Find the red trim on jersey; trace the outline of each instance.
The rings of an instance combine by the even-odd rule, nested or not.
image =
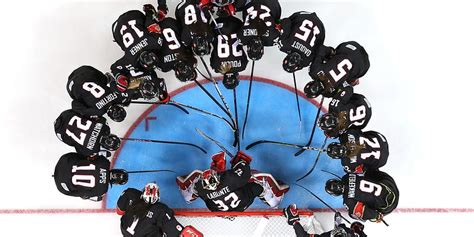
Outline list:
[[[353,213],[353,214],[359,218],[362,218],[363,216],[363,214],[365,210],[365,205],[361,202],[357,202],[354,208]]]

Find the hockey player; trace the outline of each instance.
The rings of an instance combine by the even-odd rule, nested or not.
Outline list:
[[[326,136],[333,137],[333,138],[338,137],[350,128],[357,129],[361,129],[365,128],[371,118],[372,112],[371,106],[367,99],[363,95],[354,93],[348,97],[346,91],[340,91],[342,92],[334,97],[329,105],[328,113],[324,114],[319,120],[320,128],[325,132]]]
[[[157,184],[153,183],[147,183],[142,192],[133,188],[128,188],[122,193],[117,202],[117,214],[121,215],[121,231],[124,237],[166,236],[169,237],[201,237],[204,235],[190,225],[185,227],[176,220],[173,210],[163,203],[159,202],[160,198],[160,190]]]
[[[112,27],[114,39],[121,48],[125,52],[124,56],[111,65],[111,70],[116,82],[117,90],[128,93],[131,99],[137,99],[141,98],[148,99],[153,99],[157,97],[160,101],[167,102],[169,98],[164,80],[156,75],[154,69],[158,62],[158,58],[157,53],[160,49],[163,43],[162,38],[156,33],[149,33],[149,29],[158,33],[159,31],[154,22],[146,19],[145,15],[141,12],[137,10],[132,10],[121,15],[114,23]]]
[[[216,21],[217,25],[213,24],[215,30],[214,32],[216,36],[213,42],[213,50],[211,54],[211,66],[215,72],[223,74],[223,84],[228,89],[233,89],[237,87],[239,83],[239,72],[243,71],[247,68],[248,60],[246,54],[243,49],[243,46],[239,43],[239,39],[237,37],[237,32],[241,29],[243,22],[237,18],[232,16],[225,17],[219,17]]]
[[[380,133],[373,131],[362,132],[360,129],[349,129],[339,137],[340,143],[335,142],[328,145],[327,150],[327,155],[334,159],[341,159],[341,163],[347,173],[355,173],[360,174],[370,169],[378,169],[386,164],[389,154],[389,147],[386,138]]]
[[[103,149],[110,151],[116,151],[120,145],[120,140],[116,135],[110,134],[110,129],[106,122],[105,118],[101,117],[94,119],[83,116],[72,110],[66,110],[60,114],[60,116],[55,120],[54,125],[55,131],[58,138],[59,139],[66,144],[75,148],[78,153],[88,156],[99,153]]]
[[[327,181],[325,186],[326,192],[334,196],[338,196],[342,195],[344,204],[349,214],[352,218],[364,221],[369,220],[374,222],[378,222],[382,221],[384,216],[392,212],[397,207],[399,198],[399,192],[395,182],[389,175],[383,172],[374,170],[370,170],[362,176],[355,174],[347,174],[340,179],[331,179]]]
[[[243,11],[244,25],[237,36],[241,41],[242,44],[247,46],[247,54],[249,58],[255,61],[261,59],[264,53],[264,46],[268,47],[277,45],[280,34],[279,30],[277,28],[277,24],[279,23],[281,15],[281,8],[279,2],[274,0],[255,0],[251,1],[247,1],[247,3],[241,7],[239,5],[238,9]]]
[[[211,168],[202,172],[196,170],[186,177],[183,176],[177,177],[177,183],[186,201],[190,203],[199,197],[203,200],[210,211],[215,212],[228,212],[232,211],[241,212],[245,211],[253,202],[254,198],[258,197],[272,208],[277,208],[284,195],[289,189],[288,185],[280,184],[269,174],[259,173],[251,175],[250,164],[252,158],[241,151],[239,151],[235,157],[231,160],[232,169],[225,171],[225,153],[221,153],[214,155]]]
[[[72,109],[82,115],[90,117],[101,117],[106,113],[113,121],[120,122],[124,120],[126,116],[126,112],[122,105],[127,103],[128,99],[128,95],[125,93],[119,93],[111,89],[108,84],[109,82],[107,76],[98,70],[90,66],[81,66],[73,71],[68,78],[67,86],[67,90],[71,98],[73,99],[72,104]]]
[[[201,9],[199,0],[182,0],[177,6],[175,14],[178,21],[182,29],[181,34],[181,40],[184,45],[191,48],[194,54],[198,56],[202,56],[210,54],[211,48],[211,43],[213,39],[214,35],[210,26],[210,17],[211,12],[207,9]]]
[[[300,219],[298,210],[295,204],[292,204],[287,207],[283,209],[283,213],[287,219],[288,224],[293,226],[295,233],[297,237],[358,237],[366,237],[367,235],[363,232],[364,226],[362,223],[356,221],[351,224],[350,228],[346,227],[342,220],[341,215],[338,211],[335,215],[335,227],[333,230],[320,234],[309,234],[304,230],[303,226],[299,223]]]
[[[319,47],[323,45],[325,37],[325,29],[323,24],[315,13],[301,11],[295,13],[288,18],[281,19],[280,51],[281,51],[287,54],[282,64],[285,71],[292,73],[310,65],[314,58]]]
[[[97,155],[87,156],[76,153],[67,153],[60,158],[56,165],[53,177],[55,181],[57,189],[62,193],[69,196],[79,197],[94,201],[101,201],[104,195],[107,191],[110,185],[114,184],[123,185],[127,183],[128,179],[128,175],[124,170],[116,169],[110,169],[110,161],[103,156]]]
[[[330,47],[322,46],[320,50],[311,65],[309,74],[313,80],[305,86],[305,93],[307,97],[314,98],[322,94],[326,97],[333,97],[338,91],[347,87],[354,86],[359,83],[359,79],[366,74],[370,66],[369,58],[367,53],[363,47],[358,43],[354,41],[341,43],[334,51]]]

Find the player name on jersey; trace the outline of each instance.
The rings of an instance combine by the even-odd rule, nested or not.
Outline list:
[[[228,186],[225,187],[220,190],[215,192],[209,193],[207,195],[208,198],[211,199],[217,198],[224,195],[231,192],[230,191],[230,190]]]

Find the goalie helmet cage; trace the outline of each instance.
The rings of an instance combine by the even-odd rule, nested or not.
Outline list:
[[[282,209],[271,210],[265,209],[250,209],[243,212],[212,212],[194,209],[175,209],[175,213],[178,221],[185,226],[192,225],[207,237],[226,236],[236,236],[257,237],[261,236],[270,237],[281,237],[296,236],[292,226],[288,225],[286,217],[282,214]],[[314,217],[314,211],[303,209],[299,209],[300,218],[300,222],[306,231],[312,234],[317,233],[321,233],[322,229],[320,224]]]

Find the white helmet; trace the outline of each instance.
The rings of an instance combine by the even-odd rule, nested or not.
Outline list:
[[[155,183],[149,183],[147,184],[146,184],[143,190],[142,197],[142,198],[146,203],[153,204],[160,200],[160,195],[159,186]]]

